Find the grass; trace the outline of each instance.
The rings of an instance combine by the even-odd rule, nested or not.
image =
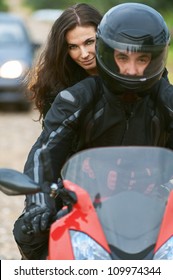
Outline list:
[[[171,36],[171,42],[168,55],[167,63],[167,67],[169,74],[169,79],[172,84],[173,84],[173,20],[172,11],[167,11],[163,13],[160,14],[162,14],[164,18],[166,23],[167,23]]]
[[[169,50],[167,62],[167,67],[169,74],[168,76],[171,83],[173,84],[173,46],[171,46]],[[173,45],[173,40],[172,43]]]

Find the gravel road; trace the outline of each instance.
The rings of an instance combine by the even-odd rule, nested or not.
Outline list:
[[[5,113],[0,110],[0,168],[5,167],[11,168],[15,169],[19,171],[23,171],[23,167],[26,160],[27,155],[31,147],[36,140],[39,135],[41,131],[41,126],[40,122],[36,122],[33,120],[38,120],[37,112],[33,110],[29,113]],[[21,212],[23,208],[24,196],[8,197],[4,194],[0,192],[0,205],[1,209],[0,214],[0,259],[9,259],[20,260],[20,255],[16,245],[13,238],[12,231],[14,222]],[[46,41],[48,34],[52,24],[51,23],[37,22],[30,18],[26,11],[21,8],[21,0],[8,0],[8,3],[11,7],[11,11],[22,16],[25,21],[26,25],[28,26],[28,30],[33,40],[42,44]]]
[[[33,110],[29,113],[12,113],[4,112],[0,111],[0,168],[5,167],[11,168],[15,169],[19,171],[23,171],[23,167],[26,160],[27,155],[32,145],[33,145],[41,131],[41,126],[40,122],[36,121],[38,118],[37,112]],[[0,204],[1,208],[0,215],[0,259],[13,260],[19,260],[20,256],[15,242],[13,238],[12,231],[14,222],[21,212],[23,208],[24,196],[20,196],[8,197],[4,194],[0,192]]]

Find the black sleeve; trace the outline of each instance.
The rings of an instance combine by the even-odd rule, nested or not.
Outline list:
[[[40,136],[36,142],[33,146],[29,154],[26,162],[24,168],[24,173],[26,174],[37,182],[41,184],[44,180],[44,173],[43,166],[40,155],[42,151],[43,147],[48,149],[51,159],[54,181],[56,181],[60,174],[60,171],[66,159],[71,152],[72,144],[74,138],[78,132],[81,125],[82,119],[87,109],[90,108],[90,104],[93,104],[93,97],[96,90],[96,83],[94,78],[90,77],[80,82],[72,87],[62,91],[58,94],[46,116],[44,124],[44,128]]]

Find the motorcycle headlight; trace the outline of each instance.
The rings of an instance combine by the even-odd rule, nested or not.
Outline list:
[[[82,232],[76,231],[71,230],[70,233],[73,251],[74,255],[76,260],[111,260],[111,257],[109,253],[104,249],[96,242],[90,237],[86,234]]]
[[[0,77],[8,79],[13,79],[18,78],[23,75],[26,70],[27,67],[22,62],[15,60],[17,61],[13,60],[15,61],[9,61],[3,64],[0,69]]]
[[[171,237],[171,238],[167,240],[167,242],[160,247],[160,248],[155,254],[153,259],[158,260],[173,260],[173,237]]]

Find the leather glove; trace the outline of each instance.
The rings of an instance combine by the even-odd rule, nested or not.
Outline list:
[[[49,228],[54,216],[56,213],[55,200],[48,195],[50,194],[42,193],[36,193],[38,194],[31,195],[27,195],[26,198],[26,207],[25,212],[23,216],[23,221],[24,225],[22,227],[22,231],[27,234],[33,234],[31,233],[37,234],[45,231]]]

